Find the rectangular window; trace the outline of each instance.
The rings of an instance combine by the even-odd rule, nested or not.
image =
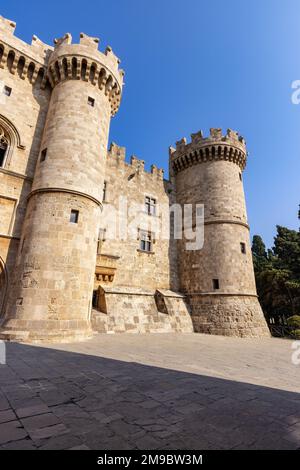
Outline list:
[[[146,196],[145,199],[145,209],[147,214],[151,215],[155,215],[156,213],[156,199]]]
[[[41,153],[40,162],[41,162],[45,161],[47,154],[47,148],[46,148],[42,150]]]
[[[142,231],[140,233],[140,250],[147,252],[151,252],[152,250],[152,236],[150,232]]]
[[[97,253],[98,255],[101,254],[101,250],[103,242],[105,241],[106,229],[100,228],[99,231],[98,238],[97,249]]]
[[[104,181],[103,186],[103,195],[102,200],[105,201],[106,201],[106,197],[107,193],[106,195],[107,189],[107,183],[108,182]]]
[[[94,107],[95,103],[95,99],[89,96],[88,99],[88,105],[91,105],[89,106]]]
[[[243,242],[240,243],[241,253],[246,254],[246,244]]]
[[[8,87],[9,86],[4,86],[3,91],[3,92],[6,96],[10,96],[12,91],[12,88]]]
[[[239,176],[241,182],[242,180],[242,173],[240,171]]]
[[[213,279],[213,289],[215,290],[219,289],[219,279]]]
[[[71,210],[70,218],[70,222],[73,223],[78,223],[79,213],[79,211],[77,210]]]
[[[1,142],[1,139],[0,141],[0,167],[2,167],[4,166],[5,158],[7,150],[7,144],[5,142]]]

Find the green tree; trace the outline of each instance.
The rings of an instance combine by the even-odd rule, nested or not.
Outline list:
[[[273,249],[266,251],[265,246],[261,237],[257,235],[253,237],[252,251],[257,288],[260,301],[266,317],[290,317],[288,316],[299,314],[300,310],[300,233],[281,226],[277,226],[277,233],[274,239],[274,245]]]
[[[277,226],[277,234],[274,240],[274,246],[273,251],[277,258],[277,264],[278,268],[287,269],[290,271],[291,279],[298,280],[300,279],[300,233],[294,230],[291,230],[285,227]]]
[[[265,268],[268,261],[267,250],[266,252],[266,247],[260,235],[255,235],[253,236],[252,245],[252,251],[254,267],[255,273],[261,272]]]

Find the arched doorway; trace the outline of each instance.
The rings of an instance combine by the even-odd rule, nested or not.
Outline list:
[[[2,258],[0,256],[0,317],[4,315],[4,305],[6,298],[8,283],[8,279],[6,267],[4,262]]]

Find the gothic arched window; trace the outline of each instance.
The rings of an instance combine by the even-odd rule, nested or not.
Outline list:
[[[4,167],[5,162],[8,151],[9,145],[9,139],[6,133],[2,127],[0,125],[0,167]]]

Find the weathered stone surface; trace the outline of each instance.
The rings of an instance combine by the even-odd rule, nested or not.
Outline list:
[[[110,333],[187,332],[195,331],[234,336],[265,336],[268,332],[256,296],[242,179],[241,175],[246,163],[246,149],[244,139],[230,129],[223,136],[221,129],[212,129],[207,139],[201,132],[193,134],[191,144],[182,138],[170,152],[170,180],[164,179],[163,171],[152,164],[150,173],[145,170],[145,162],[133,155],[129,164],[125,159],[125,149],[113,143],[107,151],[110,119],[118,110],[121,98],[124,72],[119,67],[119,60],[108,46],[104,53],[98,50],[99,39],[81,33],[79,43],[73,43],[70,33],[56,40],[53,48],[34,36],[30,46],[14,36],[15,24],[0,16],[0,137],[1,141],[0,192],[0,339],[28,342],[55,342],[80,341],[92,336],[93,331]],[[176,203],[182,208],[186,204],[204,204],[205,222],[205,242],[202,250],[187,251],[185,239],[177,241],[171,226],[169,236],[170,206]],[[141,234],[146,229],[151,239],[151,250],[141,250]],[[113,213],[118,217],[115,236],[109,236]],[[121,221],[128,215],[129,234],[122,235]],[[145,198],[155,201],[155,211],[146,212]],[[74,224],[70,219],[72,211],[77,211],[78,220]],[[218,279],[220,286],[217,292],[213,291],[213,279]],[[134,206],[140,216],[135,221],[130,211]],[[122,201],[126,202],[127,208],[124,216]],[[245,247],[245,253],[241,253],[241,242]]]
[[[260,339],[236,338],[188,333],[166,334],[114,335],[101,334],[86,342],[42,347],[14,343],[8,344],[8,365],[0,368],[0,393],[9,398],[15,388],[18,393],[20,385],[33,391],[33,398],[49,404],[48,411],[29,417],[17,419],[0,424],[0,449],[105,449],[298,449],[300,445],[299,367],[291,363],[292,341],[267,338]],[[41,381],[52,393],[51,398],[31,380],[19,378],[18,373],[25,363],[42,376]],[[15,385],[7,386],[5,380],[8,368],[16,379]],[[55,404],[54,397],[63,396],[69,398],[67,403]],[[74,387],[81,390],[82,399],[72,398]],[[7,418],[14,412],[18,416],[13,400]]]
[[[235,336],[270,336],[269,331],[256,295],[256,291],[242,177],[242,173],[245,167],[247,153],[244,139],[235,132],[229,129],[224,136],[221,129],[211,129],[209,137],[203,137],[202,133],[192,134],[191,144],[184,139],[178,142],[175,149],[170,148],[170,174],[176,188],[176,199],[181,205],[192,204],[196,212],[197,204],[204,207],[204,243],[202,249],[186,250],[187,237],[178,241],[179,277],[180,289],[185,292],[190,305],[195,331],[215,334]]]
[[[160,332],[193,332],[193,327],[191,318],[184,296],[172,291],[153,291],[139,288],[125,287],[114,288],[107,286],[103,286],[100,290],[100,296],[104,299],[102,305],[105,301],[105,313],[93,310],[92,315],[92,326],[95,331],[108,333],[125,332],[131,333]],[[159,294],[161,305],[156,301]],[[161,306],[163,302],[164,308],[164,313]]]

